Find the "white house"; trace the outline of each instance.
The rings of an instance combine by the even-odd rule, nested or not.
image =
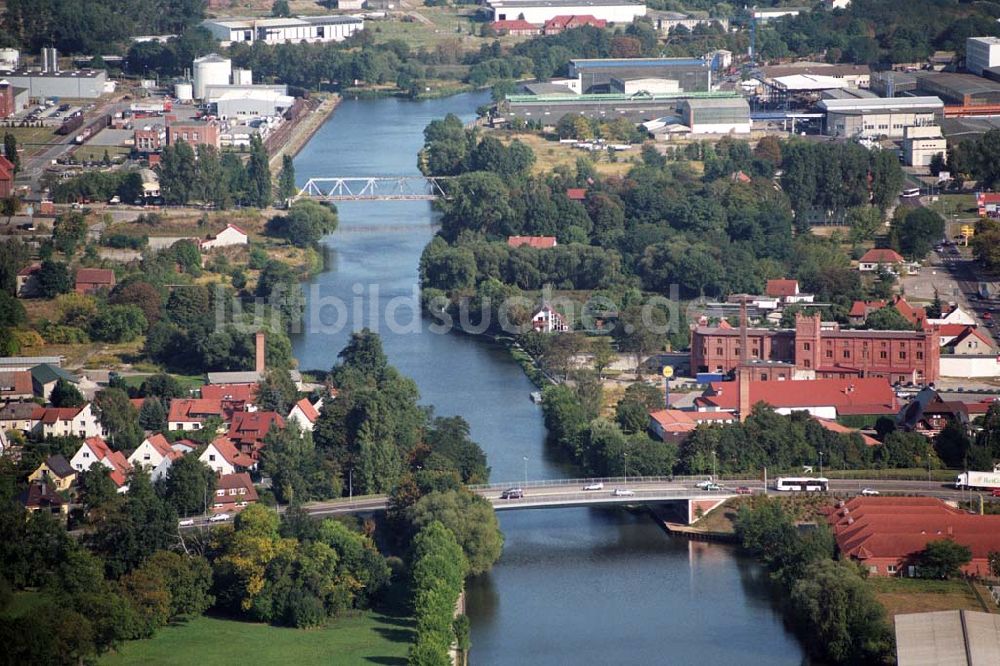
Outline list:
[[[132,466],[121,452],[112,451],[105,441],[100,437],[88,437],[70,460],[70,464],[75,470],[80,471],[90,470],[94,463],[99,463],[111,470],[110,478],[115,484],[119,493],[127,492],[127,478]]]
[[[239,452],[233,443],[226,437],[218,437],[209,444],[199,458],[199,460],[219,475],[227,475],[253,468],[255,464],[254,460],[245,454]]]
[[[132,453],[128,458],[128,462],[135,467],[142,467],[153,470],[153,480],[156,481],[166,470],[174,459],[181,457],[182,453],[172,448],[170,444],[162,434],[157,433],[146,438]],[[163,465],[164,461],[168,461],[166,465]],[[160,470],[158,475],[156,470]]]
[[[224,229],[214,236],[199,242],[202,250],[207,250],[222,247],[244,245],[248,245],[248,234],[237,226],[230,223]]]
[[[875,271],[882,267],[894,272],[898,269],[898,266],[904,263],[905,259],[899,254],[893,250],[888,248],[876,248],[867,251],[859,260],[859,271]]]
[[[90,402],[80,407],[59,408],[53,407],[46,407],[39,416],[37,428],[43,436],[59,437],[64,436],[76,436],[84,438],[93,437],[103,437],[107,435],[106,431],[100,422]]]
[[[925,321],[931,325],[944,325],[955,324],[971,326],[977,325],[976,321],[972,316],[956,304],[948,313],[942,313],[942,317],[934,319],[929,318]]]
[[[541,308],[532,318],[532,327],[535,331],[547,333],[568,331],[569,329],[564,316],[558,312],[548,303],[544,303]]]
[[[210,19],[203,21],[202,26],[224,43],[238,43],[251,44],[255,42],[263,42],[267,44],[296,43],[306,42],[310,43],[342,41],[364,28],[364,19],[352,16],[327,15],[323,16],[310,16],[263,18],[242,18]]]
[[[287,417],[286,422],[290,423],[295,420],[302,432],[312,432],[316,422],[319,417],[319,411],[322,407],[323,401],[321,397],[315,404],[311,404],[305,397],[294,405]]]

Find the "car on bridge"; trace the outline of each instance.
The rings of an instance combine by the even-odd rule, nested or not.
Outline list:
[[[500,498],[503,499],[520,499],[524,497],[524,491],[520,488],[510,488],[502,492]]]
[[[621,488],[617,488],[613,490],[612,495],[617,497],[630,496],[635,496],[635,491],[628,489]]]
[[[711,486],[716,484],[711,480],[706,480],[696,483],[694,488],[698,489],[707,490]]]
[[[742,495],[749,495],[753,492],[751,488],[746,486],[740,486],[736,488],[736,493]]]
[[[604,489],[604,484],[601,482],[598,482],[586,485],[583,488],[584,491],[598,491]]]
[[[880,494],[878,490],[871,488],[866,487],[861,490],[860,494],[863,496],[877,496]]]
[[[723,489],[721,485],[714,483],[708,483],[704,488],[704,490],[709,491],[720,491]]]

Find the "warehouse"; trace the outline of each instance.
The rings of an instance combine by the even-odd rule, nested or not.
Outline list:
[[[657,94],[665,94],[681,92],[679,82],[674,79],[667,79],[640,77],[639,78],[625,77],[613,77],[610,82],[611,92],[616,93],[620,93],[629,95],[643,92]]]
[[[225,92],[213,101],[217,116],[224,119],[241,118],[251,118],[281,115],[295,102],[293,97],[277,93],[271,90],[233,90]]]
[[[206,84],[204,88],[204,99],[210,103],[215,101],[223,95],[232,92],[260,92],[258,91],[272,92],[279,95],[288,95],[288,85],[280,84],[257,84],[247,85],[225,84]]]
[[[268,44],[342,41],[358,31],[363,30],[363,19],[350,16],[302,16],[298,17],[256,19],[256,18],[212,19],[203,21],[202,26],[223,43],[246,43],[263,42]]]
[[[903,151],[905,163],[909,166],[918,166],[925,167],[929,166],[934,156],[939,154],[946,155],[947,145],[939,126],[925,126],[923,127],[908,127],[904,129]]]
[[[750,110],[746,99],[739,97],[726,98],[688,99],[681,101],[679,109],[684,124],[690,127],[692,135],[709,134],[750,134]]]
[[[585,93],[595,93],[610,92],[612,79],[651,78],[676,80],[682,92],[698,92],[711,90],[711,64],[700,58],[643,58],[637,59],[613,58],[609,59],[571,59],[569,65],[569,77],[580,79],[580,90]]]
[[[619,23],[631,23],[633,19],[646,14],[645,4],[628,0],[488,0],[487,5],[493,21],[521,19],[531,24],[542,25],[558,16],[575,15],[583,16],[587,15],[610,22]]]
[[[967,106],[1000,105],[1000,83],[969,74],[938,72],[940,73],[917,73],[917,88],[922,94],[938,96],[948,104]]]
[[[677,116],[681,99],[708,97],[733,98],[731,93],[679,93],[675,94],[641,94],[633,95],[615,94],[553,95],[510,95],[498,106],[501,114],[540,122],[546,125],[555,125],[564,115],[579,114],[586,117],[610,120],[621,117],[637,123],[666,116]]]
[[[25,88],[29,98],[83,98],[92,99],[100,97],[103,93],[107,75],[104,70],[77,70],[56,72],[50,71],[44,72],[20,70],[18,71],[0,71],[0,78],[4,79],[17,88]]]
[[[905,127],[939,125],[945,104],[937,97],[911,97],[909,98],[845,99],[821,100],[817,105],[819,109],[826,113],[825,134],[833,136],[848,137],[877,137],[884,136],[894,139],[903,139]]]
[[[966,39],[966,69],[974,75],[983,76],[984,70],[994,67],[1000,66],[1000,39],[992,36],[972,37]]]

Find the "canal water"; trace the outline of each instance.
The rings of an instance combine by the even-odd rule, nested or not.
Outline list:
[[[669,539],[648,517],[615,510],[564,509],[500,513],[505,545],[502,558],[490,573],[469,581],[467,611],[472,623],[472,664],[801,664],[804,653],[774,608],[759,568],[727,547]],[[541,410],[528,399],[533,387],[505,350],[466,335],[433,333],[419,317],[417,291],[419,253],[433,236],[435,215],[428,202],[404,202],[346,202],[339,205],[340,229],[324,240],[328,269],[306,285],[307,313],[303,332],[293,337],[294,352],[302,369],[330,368],[353,330],[366,326],[380,333],[391,363],[416,381],[424,404],[433,405],[439,415],[463,415],[489,459],[492,482],[572,476],[572,470],[547,447]],[[294,161],[299,184],[311,177],[417,175],[416,155],[423,141],[422,128],[451,111],[467,122],[489,96],[480,92],[421,103],[393,99],[344,101]]]

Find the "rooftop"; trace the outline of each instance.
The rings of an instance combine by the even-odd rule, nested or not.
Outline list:
[[[944,104],[940,98],[935,96],[880,98],[868,99],[832,99],[819,101],[817,105],[820,109],[838,112],[858,112],[873,111],[877,112],[910,110],[917,109],[926,109],[943,110]]]
[[[487,4],[492,7],[514,8],[519,7],[529,8],[530,7],[579,7],[583,6],[590,7],[621,6],[645,6],[641,3],[630,0],[488,0]]]
[[[234,29],[269,28],[302,27],[312,25],[323,25],[344,24],[362,22],[361,18],[349,16],[326,15],[328,16],[306,16],[279,18],[251,18],[208,19],[202,23],[218,25]]]
[[[898,614],[894,617],[897,648],[897,662],[899,666],[939,666],[943,664],[956,664],[976,666],[1000,663],[1000,615],[966,610],[947,610],[931,612]]]
[[[618,58],[580,59],[574,58],[569,61],[577,70],[584,69],[593,69],[611,67],[694,67],[709,67],[709,63],[699,58]],[[620,4],[634,4],[632,3],[616,3]]]
[[[749,106],[747,100],[740,96],[726,98],[686,99],[681,102],[693,110],[716,109],[745,109],[749,113]]]

